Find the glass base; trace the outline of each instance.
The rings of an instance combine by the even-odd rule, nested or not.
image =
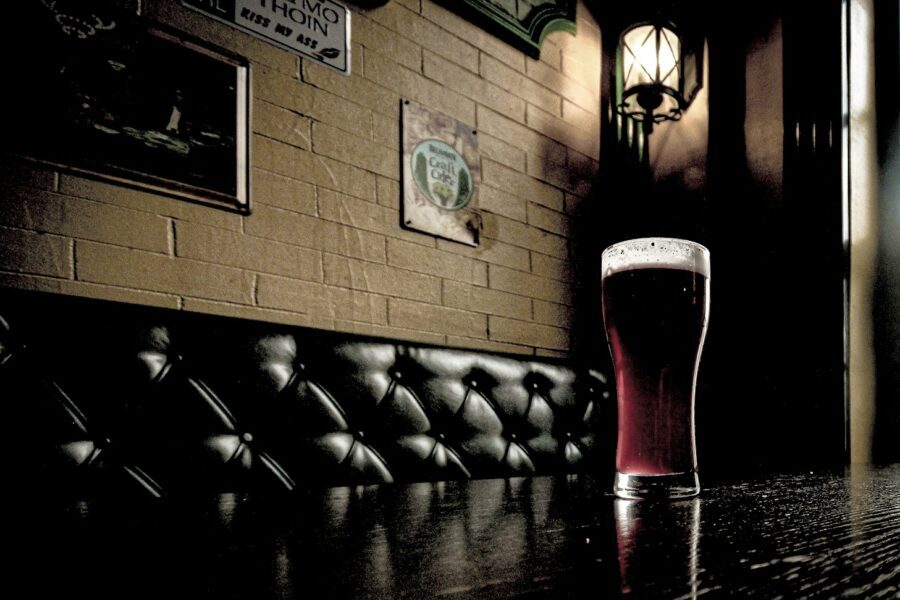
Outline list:
[[[619,498],[638,500],[643,499],[676,499],[693,497],[699,494],[700,489],[698,474],[693,470],[688,472],[660,475],[639,475],[616,473],[613,492]]]

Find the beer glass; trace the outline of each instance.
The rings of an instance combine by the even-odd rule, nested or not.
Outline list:
[[[604,322],[615,370],[618,412],[618,433],[614,493],[621,498],[638,499],[650,497],[681,498],[699,494],[695,440],[694,407],[697,372],[709,316],[709,291],[710,257],[707,248],[694,242],[671,238],[642,238],[620,242],[609,247],[602,254],[602,305]]]

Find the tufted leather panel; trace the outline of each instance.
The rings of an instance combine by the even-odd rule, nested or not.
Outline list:
[[[12,429],[18,474],[26,484],[79,494],[110,488],[154,496],[197,490],[287,490],[313,485],[336,485],[494,477],[583,470],[610,452],[608,427],[601,418],[609,393],[604,375],[593,370],[579,372],[560,362],[408,344],[257,322],[61,296],[2,290],[0,294],[0,395]]]

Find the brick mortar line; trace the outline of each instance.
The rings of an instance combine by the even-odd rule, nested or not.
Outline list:
[[[272,136],[260,131],[254,130],[253,135],[280,143],[280,144],[315,154],[316,154],[313,148],[312,137],[306,140],[309,144],[309,148],[305,148],[284,140]],[[261,170],[265,170],[284,177],[290,178],[289,176],[262,168],[255,165],[250,165],[254,168],[261,168]],[[303,181],[302,179],[297,181]]]
[[[128,252],[136,252],[149,254],[158,257],[169,259],[187,260],[199,262],[206,262],[184,257],[174,257],[169,254],[168,248],[164,251],[159,251],[151,250],[107,242],[94,240],[85,238],[73,238],[83,244],[86,243],[111,248],[115,250],[124,250]]]
[[[167,216],[167,226],[169,254],[173,258],[178,256],[177,233],[175,219]]]
[[[325,124],[350,134],[356,134],[356,132],[342,128],[339,122],[334,122],[322,119],[313,114],[300,111],[284,105],[258,94],[254,94],[254,100],[268,104],[272,106],[308,120]],[[313,88],[329,95],[343,102],[350,104],[371,114],[378,114],[384,116],[388,116],[368,106],[358,103],[350,99],[330,91],[328,89],[315,86],[313,84],[298,80],[299,85],[308,85]],[[255,128],[253,133],[260,133]],[[366,78],[366,81],[372,81]]]
[[[181,303],[193,301],[214,304],[246,310],[252,313],[255,312],[261,313],[268,312],[276,313],[288,316],[298,316],[310,319],[321,320],[333,320],[333,318],[326,316],[313,314],[306,312],[295,311],[261,305],[237,303],[229,301],[212,299],[189,295],[180,297]]]
[[[72,279],[50,275],[7,270],[5,269],[0,269],[0,275],[5,275],[38,281],[47,280],[58,282],[66,282],[78,286],[91,287],[99,289],[108,289],[112,290],[172,298],[178,298],[177,294],[141,288],[127,287],[115,284],[102,283],[77,279]],[[17,287],[14,289],[23,289]]]
[[[360,136],[356,133],[345,130],[330,123],[319,119],[310,118],[311,126],[310,147],[309,151],[315,154],[336,160],[338,162],[345,162],[342,160],[315,150],[315,135],[316,125],[333,128],[344,134],[354,137],[364,142],[377,146],[376,150],[395,152],[399,153],[399,149],[382,144],[374,139],[374,135],[368,138]],[[361,170],[368,171],[363,167],[349,163],[345,163],[355,167]],[[374,173],[380,177],[391,177],[374,171],[369,171]],[[266,137],[270,137],[263,134],[257,134]],[[269,138],[277,140],[277,138]]]
[[[116,249],[151,254],[155,256],[178,261],[182,263],[189,262],[242,271],[251,271],[255,273],[280,277],[297,281],[305,281],[315,283],[323,283],[316,279],[305,279],[298,276],[286,275],[282,272],[269,271],[264,268],[250,267],[217,262],[209,259],[192,257],[181,254],[169,254],[141,248],[136,248],[92,240],[76,238],[82,241],[102,246],[106,246]],[[320,249],[294,245],[255,236],[248,235],[246,236],[266,241],[284,244],[292,248],[298,248],[322,255],[326,254]],[[333,256],[343,256],[338,253]],[[384,263],[371,263],[375,265]]]
[[[377,262],[363,258],[358,258],[341,254],[319,250],[322,254],[323,262],[326,255],[383,267],[388,267],[402,271],[419,275],[424,275],[438,279],[452,281],[456,283],[461,283],[474,286],[474,287],[488,289],[497,289],[491,287],[491,279],[490,268],[488,268],[488,282],[487,286],[479,286],[461,279],[457,279],[443,275],[437,275],[423,271],[417,271],[410,268],[397,265],[390,262]],[[445,250],[441,250],[433,248],[428,248],[438,252],[442,252],[452,256],[460,257],[465,260],[481,262],[485,263],[489,267],[492,265],[527,275],[531,275],[549,281],[566,284],[572,283],[563,279],[556,279],[552,277],[547,277],[529,270],[518,269],[496,262],[490,261],[482,257],[468,256]],[[555,256],[527,248],[524,249],[543,256],[564,262],[566,261]],[[533,268],[531,255],[530,253],[528,258],[529,264],[529,269]],[[514,292],[507,292],[519,296],[523,294],[514,294]],[[303,248],[308,248],[305,246],[297,246]],[[288,242],[278,242],[286,244]],[[532,296],[525,296],[524,297],[529,298]],[[189,259],[193,261],[198,259]],[[388,238],[391,239],[399,239],[397,238]],[[499,291],[507,291],[505,290],[496,290]]]
[[[54,192],[64,197],[92,202],[100,205],[157,217],[174,219],[232,231],[236,230],[209,224],[204,218],[191,215],[178,217],[167,211],[155,211],[140,207],[135,204],[121,203],[115,200],[111,201],[104,198],[99,198],[95,195],[85,194],[80,195],[72,192],[58,190]],[[193,210],[201,208],[212,208],[208,206],[199,206],[161,193],[157,193],[147,190],[130,190],[120,184],[92,180],[86,177],[70,174],[65,174],[69,179],[85,181],[91,184],[95,183],[105,186],[109,186],[114,190],[122,189],[148,195],[154,200],[176,203],[172,206],[181,206],[188,210]],[[222,214],[233,215],[226,212]],[[207,214],[200,211],[201,215]]]
[[[498,116],[513,122],[514,124],[526,129],[531,133],[538,135],[546,139],[542,143],[556,144],[572,151],[577,152],[595,162],[599,162],[598,160],[576,148],[552,137],[541,130],[535,128],[527,123],[520,122],[500,113],[495,109],[489,106],[479,103],[475,103],[483,110],[491,111]],[[529,148],[523,148],[496,134],[485,133],[485,134],[531,155],[542,158],[546,156],[533,151],[535,146],[529,146]],[[577,126],[565,120],[561,117],[554,117],[573,127]],[[552,116],[551,114],[530,103],[528,104],[545,113]],[[600,132],[600,128],[598,126],[598,136]]]
[[[323,158],[334,161],[343,165],[348,166],[365,173],[378,177],[389,177],[379,172],[370,170],[356,164],[339,159],[329,155],[318,152],[311,148],[308,150],[260,133],[254,133],[258,136],[277,143],[307,152],[317,158]],[[253,165],[254,168],[259,168],[275,175],[324,188],[371,204],[377,204],[368,199],[356,196],[345,190],[338,189],[337,184],[333,187],[319,183],[303,179],[297,179],[289,175],[261,167],[258,165]],[[358,139],[370,142],[379,146],[381,150],[392,152],[397,150],[389,148],[371,140],[365,140],[363,137]]]
[[[590,113],[599,115],[599,106],[596,113],[591,112],[588,108],[584,107],[572,97],[561,94],[558,90],[550,86],[534,76],[524,71],[520,71],[510,66],[502,60],[478,47],[474,46],[478,52],[478,72],[473,72],[466,67],[414,40],[410,40],[422,47],[423,51],[423,68],[424,66],[424,51],[429,52],[440,59],[445,60],[508,93],[529,103],[529,98],[516,92],[518,86],[505,87],[487,78],[482,72],[482,57],[487,56],[524,79],[552,93],[560,99],[560,119],[562,112],[562,100],[564,99]],[[564,83],[573,85],[587,93],[594,95],[592,90],[582,85],[574,78],[569,76],[561,69],[556,69],[547,63],[543,63],[565,80]],[[468,41],[445,29],[435,22],[423,16],[424,19],[436,25],[446,32],[471,45]],[[598,88],[596,96],[600,100],[599,79],[598,80]]]
[[[69,245],[69,254],[71,262],[71,266],[70,279],[74,281],[78,281],[77,272],[77,261],[76,242],[75,238],[71,238]]]
[[[436,303],[414,298],[381,292],[373,291],[364,288],[360,288],[342,285],[337,283],[327,283],[324,281],[307,281],[294,278],[290,278],[278,276],[292,281],[314,283],[321,285],[326,288],[360,293],[387,300],[393,299],[410,302],[414,302],[430,306],[438,307],[451,308],[455,310],[464,310],[443,305],[443,290],[441,293],[441,298]],[[268,275],[264,273],[261,275]]]

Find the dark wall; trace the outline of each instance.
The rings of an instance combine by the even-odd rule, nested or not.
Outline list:
[[[898,30],[900,11],[897,0],[885,0],[875,3],[876,114],[878,133],[878,150],[880,177],[879,235],[880,239],[878,273],[874,297],[875,307],[874,320],[877,384],[874,460],[882,462],[900,460],[900,174],[900,130],[898,126],[900,67],[900,36]]]
[[[687,186],[674,177],[657,182],[636,163],[613,134],[616,122],[605,123],[597,203],[581,224],[588,251],[581,259],[586,276],[594,269],[582,306],[599,323],[599,254],[607,243],[634,236],[665,235],[693,238],[709,246],[712,257],[712,315],[701,367],[697,404],[697,435],[701,470],[711,477],[745,471],[842,465],[846,458],[844,359],[844,312],[846,253],[842,237],[842,203],[839,135],[823,136],[821,131],[841,132],[840,1],[819,2],[813,12],[791,3],[761,2],[737,21],[728,7],[710,3],[692,16],[703,26],[708,44],[708,148],[706,180],[699,186]],[[605,72],[611,73],[617,33],[623,15],[597,16],[604,29]]]
[[[713,262],[713,309],[698,398],[698,437],[705,468],[724,473],[732,469],[805,468],[841,464],[846,458],[844,371],[844,301],[846,258],[842,235],[843,216],[840,173],[841,84],[840,77],[840,2],[822,2],[814,13],[764,2],[735,29],[728,15],[713,13],[710,18],[710,129],[708,226]],[[758,135],[766,102],[781,105],[780,136]]]

